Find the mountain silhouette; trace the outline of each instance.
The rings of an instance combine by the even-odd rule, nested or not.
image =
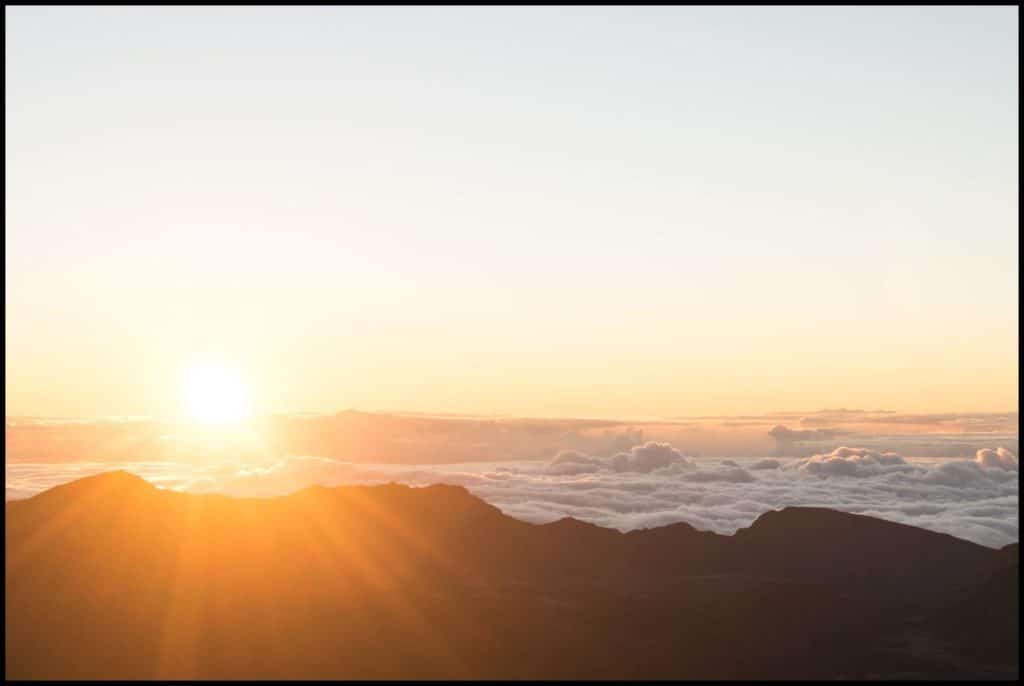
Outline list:
[[[6,506],[5,675],[8,679],[269,678],[328,679],[529,678],[1016,678],[1018,674],[1018,544],[995,550],[950,536],[892,522],[819,508],[792,507],[768,513],[730,537],[679,524],[624,533],[568,518],[540,526],[515,520],[456,485],[310,487],[284,497],[252,499],[165,491],[124,471],[83,478]]]

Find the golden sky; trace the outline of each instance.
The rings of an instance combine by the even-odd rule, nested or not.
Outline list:
[[[922,412],[1016,410],[1018,390],[1018,90],[1016,9],[900,8],[883,23],[854,8],[817,12],[661,8],[626,17],[624,8],[379,13],[371,8],[250,9],[82,8],[55,13],[27,7],[6,10],[6,412],[11,416],[169,415],[180,412],[187,370],[206,363],[233,370],[249,390],[253,411],[414,410],[531,416],[659,416],[854,407]]]

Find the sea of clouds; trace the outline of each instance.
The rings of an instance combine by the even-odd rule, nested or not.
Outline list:
[[[212,492],[243,496],[283,495],[307,486],[395,482],[417,485],[444,483],[461,485],[514,518],[540,523],[568,516],[625,531],[685,521],[699,529],[728,534],[746,526],[764,512],[787,506],[817,506],[870,515],[950,534],[996,548],[1018,540],[1018,456],[1004,448],[978,450],[974,458],[907,458],[896,453],[844,447],[806,458],[765,458],[701,459],[687,456],[667,443],[649,442],[608,457],[563,450],[547,461],[447,464],[420,466],[354,463],[319,457],[289,457],[258,464],[221,463],[201,465],[167,462],[32,464],[6,464],[6,499],[26,497],[58,484],[110,469],[129,470],[164,488],[197,493]]]

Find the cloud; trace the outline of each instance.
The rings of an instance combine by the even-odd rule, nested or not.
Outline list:
[[[970,461],[957,461],[943,464],[929,471],[921,476],[921,480],[928,483],[937,484],[960,488],[969,487],[977,487],[984,488],[987,484],[1002,482],[1014,477],[1008,473],[1003,467],[987,468],[978,462]]]
[[[771,458],[764,458],[757,461],[750,465],[749,469],[755,470],[778,469],[781,465],[779,460]]]
[[[663,469],[694,469],[694,464],[668,443],[648,442],[639,446],[634,446],[627,452],[619,452],[608,458],[597,457],[574,451],[560,451],[548,464],[546,470],[548,474],[565,475],[592,473],[604,470],[622,473],[627,472],[647,473]]]
[[[1001,446],[995,450],[989,449],[977,450],[976,461],[983,466],[993,468],[1018,471],[1018,461],[1016,455],[1011,451]]]
[[[903,457],[895,453],[878,453],[868,449],[840,447],[828,454],[817,455],[797,462],[797,470],[823,477],[836,476],[866,476],[899,471],[911,471],[915,469]]]
[[[843,435],[847,432],[841,430],[833,429],[795,430],[789,428],[783,425],[775,425],[768,433],[779,441],[784,442],[793,442],[803,440],[828,439]]]
[[[566,475],[596,472],[606,467],[604,460],[573,451],[560,451],[547,466],[547,473],[558,475]]]
[[[688,469],[694,468],[693,464],[677,450],[667,443],[648,442],[640,446],[633,446],[628,453],[618,453],[611,458],[612,467],[615,471],[624,472],[649,472],[668,467],[676,467]]]
[[[683,477],[686,481],[703,483],[714,482],[721,482],[742,483],[754,481],[756,478],[743,468],[726,466],[716,468],[704,469],[687,474]]]

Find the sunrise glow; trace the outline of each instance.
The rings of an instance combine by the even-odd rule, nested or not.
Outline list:
[[[226,367],[213,364],[204,364],[191,367],[183,374],[183,402],[188,415],[193,420],[204,425],[223,425],[239,423],[247,419],[251,411],[251,403],[247,387],[237,373]]]

